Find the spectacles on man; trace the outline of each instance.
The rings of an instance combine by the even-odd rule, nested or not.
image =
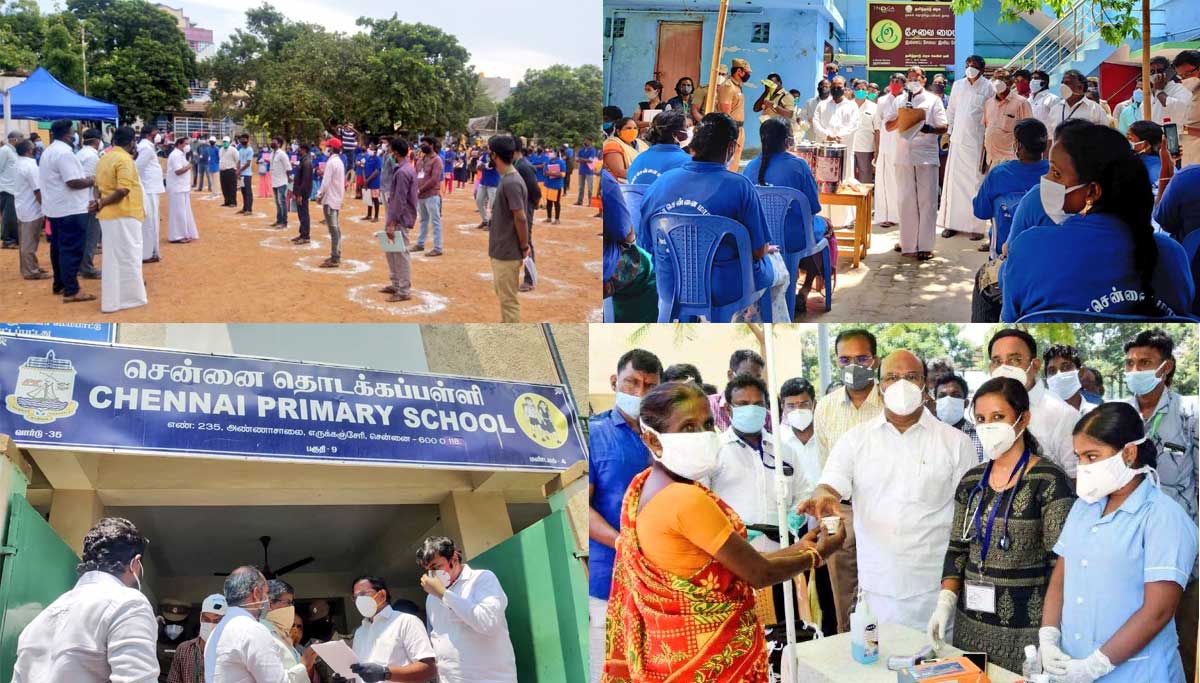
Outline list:
[[[871,355],[859,355],[857,356],[838,356],[836,359],[837,364],[842,367],[845,367],[851,364],[865,366],[871,363],[874,357]]]
[[[989,368],[994,369],[1002,365],[1007,365],[1024,368],[1028,368],[1031,361],[1020,354],[1011,354],[1001,359],[997,357],[992,357],[989,362]]]
[[[890,384],[900,380],[905,380],[915,384],[918,384],[923,381],[922,373],[913,371],[902,375],[895,373],[888,373],[882,376],[882,382],[886,384]]]

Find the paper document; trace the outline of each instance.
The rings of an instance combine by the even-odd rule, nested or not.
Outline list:
[[[537,271],[535,263],[532,257],[525,257],[523,261],[523,265],[530,278],[530,282],[531,286],[536,286],[538,279]]]
[[[352,649],[343,641],[331,641],[333,642],[320,643],[312,645],[314,650],[335,672],[341,676],[355,680],[355,674],[350,670],[350,666],[358,661]]]

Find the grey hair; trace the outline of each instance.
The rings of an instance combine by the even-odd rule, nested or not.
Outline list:
[[[459,551],[454,541],[448,537],[442,536],[437,537],[430,537],[425,540],[417,551],[417,562],[423,568],[439,556],[451,560]]]
[[[7,138],[10,140],[15,138],[18,139],[23,139],[26,137],[24,133],[18,130],[10,130],[7,135]]]
[[[273,603],[278,601],[283,594],[289,594],[295,595],[295,590],[293,586],[287,582],[281,579],[273,579],[268,581],[268,599]]]
[[[229,605],[240,606],[248,602],[253,592],[257,589],[267,585],[266,579],[256,567],[250,566],[242,566],[234,570],[225,581],[223,587],[223,593]]]

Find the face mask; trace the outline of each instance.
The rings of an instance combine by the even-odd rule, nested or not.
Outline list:
[[[915,384],[906,380],[898,380],[884,391],[884,405],[894,414],[900,416],[910,415],[918,410],[923,403],[923,394],[920,388]]]
[[[994,460],[1008,450],[1020,435],[1015,431],[1014,426],[1004,422],[995,422],[976,425],[976,431],[985,455],[990,460]]]
[[[719,86],[724,84],[728,81],[728,76],[723,74],[718,74],[717,82]]]
[[[1029,86],[1032,93],[1041,92],[1044,88],[1044,81],[1040,79],[1034,79],[1030,81]]]
[[[854,90],[854,97],[858,100],[862,100],[867,98],[868,94],[865,90]]]
[[[617,391],[616,394],[616,407],[628,417],[636,419],[639,415],[640,411],[641,397]]]
[[[667,469],[679,476],[693,481],[705,478],[715,472],[719,464],[718,457],[720,446],[717,433],[710,431],[687,433],[660,433],[650,428],[642,421],[641,426],[643,430],[656,436],[662,448],[662,455],[654,454],[655,458]]]
[[[1140,154],[1144,151],[1140,148],[1147,143],[1143,141],[1135,141],[1131,140],[1129,142],[1132,150],[1136,153]]]
[[[1064,99],[1068,99],[1074,96],[1075,92],[1066,84],[1062,84],[1060,87],[1060,96]]]
[[[135,586],[138,591],[141,591],[142,588],[141,583],[142,576],[144,575],[144,568],[139,559],[139,565],[142,570],[140,573],[133,570],[132,561],[130,565],[130,570],[134,577],[136,586]]]
[[[1164,362],[1154,370],[1136,371],[1125,372],[1124,375],[1126,384],[1130,391],[1137,396],[1142,396],[1151,392],[1164,380],[1161,378],[1157,377],[1157,372],[1164,366],[1166,361],[1162,361]]]
[[[1019,382],[1023,385],[1027,384],[1028,380],[1028,368],[1023,369],[1012,365],[1003,364],[991,371],[990,376],[992,378],[1006,377]]]
[[[831,96],[835,98],[841,98],[844,94],[845,90],[843,89],[845,88],[835,87],[830,90]]]
[[[757,405],[733,406],[731,413],[731,424],[736,431],[745,434],[757,434],[763,430],[767,414],[767,408]]]
[[[1080,390],[1081,386],[1078,370],[1069,372],[1060,372],[1048,378],[1047,379],[1047,386],[1053,394],[1064,400],[1066,400]]]
[[[451,582],[451,576],[449,572],[445,570],[439,569],[434,571],[434,575],[444,586],[448,587]]]
[[[611,131],[613,127],[613,122],[605,122],[602,126],[603,131],[607,132],[606,133]]]
[[[355,604],[356,608],[363,617],[369,619],[374,617],[378,611],[378,607],[374,598],[366,595],[361,595],[355,598]]]
[[[804,431],[812,424],[813,416],[813,410],[809,409],[796,409],[789,412],[786,417],[788,426],[798,431]]]
[[[898,96],[903,90],[903,86],[899,83],[895,82],[889,84],[888,89],[893,96]]]
[[[681,148],[685,148],[689,146],[693,139],[694,128],[690,128],[685,130],[685,136],[683,140],[677,142]]]
[[[160,144],[162,141],[162,135],[160,134],[156,134],[153,139],[154,144]]]
[[[548,154],[547,152],[547,157],[549,160],[553,160],[557,158],[557,153],[553,152],[549,152]]]
[[[1050,179],[1043,175],[1040,180],[1040,196],[1043,209],[1049,218],[1057,224],[1061,224],[1068,217],[1068,212],[1063,209],[1065,199],[1067,194],[1085,186],[1083,183],[1069,188]]]
[[[1017,92],[1023,96],[1028,96],[1030,93],[1030,88],[1028,82],[1017,82],[1016,86]]]
[[[679,93],[684,96],[690,95],[693,91],[692,86],[688,85],[684,85],[680,87]]]
[[[185,154],[187,153],[191,153],[192,149],[191,145],[187,144],[184,148]]]
[[[275,626],[280,633],[289,633],[294,622],[295,612],[295,607],[292,605],[268,611],[266,615],[268,621]]]
[[[183,630],[183,625],[173,624],[171,625],[167,625],[164,629],[164,633],[170,640],[174,640],[182,634]]]
[[[1121,451],[1106,459],[1085,465],[1080,463],[1077,468],[1077,495],[1083,500],[1089,503],[1094,503],[1128,484],[1137,474],[1154,472],[1153,468],[1147,466],[1132,470],[1125,462],[1122,455]],[[1138,445],[1145,441],[1145,437],[1126,445],[1125,447]]]
[[[951,396],[945,396],[937,399],[936,408],[938,419],[947,424],[954,425],[962,420],[965,410],[965,399]]]
[[[215,630],[217,623],[202,622],[199,627],[199,635],[202,640],[207,641],[209,640],[212,633]]]
[[[975,67],[968,66],[965,70],[965,75],[970,79],[974,79],[978,77],[981,73],[979,69]]]
[[[655,96],[656,92],[651,90],[647,90],[646,89],[645,94],[648,99],[653,99]]]
[[[915,94],[919,92],[922,88],[921,82],[917,81],[908,81],[905,86],[908,92]]]
[[[824,99],[828,98],[830,93],[829,89],[823,89],[818,91],[819,99]]]
[[[620,131],[618,134],[619,138],[627,144],[632,144],[637,137],[637,131],[633,129],[626,129]]]
[[[996,79],[992,81],[994,89],[997,94],[1004,94],[1008,89],[1007,83],[1001,80]]]
[[[869,92],[866,96],[868,100],[873,102],[877,100],[877,93],[871,92]]]
[[[430,146],[426,145],[422,145],[420,149],[422,153],[427,155],[432,153],[432,149]]]
[[[864,389],[874,380],[875,376],[874,370],[857,364],[851,364],[842,369],[842,380],[847,388],[857,391]]]
[[[1138,89],[1133,91],[1131,98],[1135,104],[1141,104],[1143,101],[1143,91],[1140,89]]]

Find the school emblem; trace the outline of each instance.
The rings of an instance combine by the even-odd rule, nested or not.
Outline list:
[[[45,357],[30,356],[19,368],[14,391],[5,398],[5,404],[8,410],[35,424],[48,424],[60,418],[70,417],[75,414],[79,404],[73,399],[73,394],[76,372],[71,361],[56,358],[54,350],[49,350]]]
[[[568,436],[567,418],[551,401],[544,397],[533,393],[525,393],[518,396],[514,404],[514,410],[516,421],[525,435],[540,446],[550,449],[560,448],[566,441]]]

